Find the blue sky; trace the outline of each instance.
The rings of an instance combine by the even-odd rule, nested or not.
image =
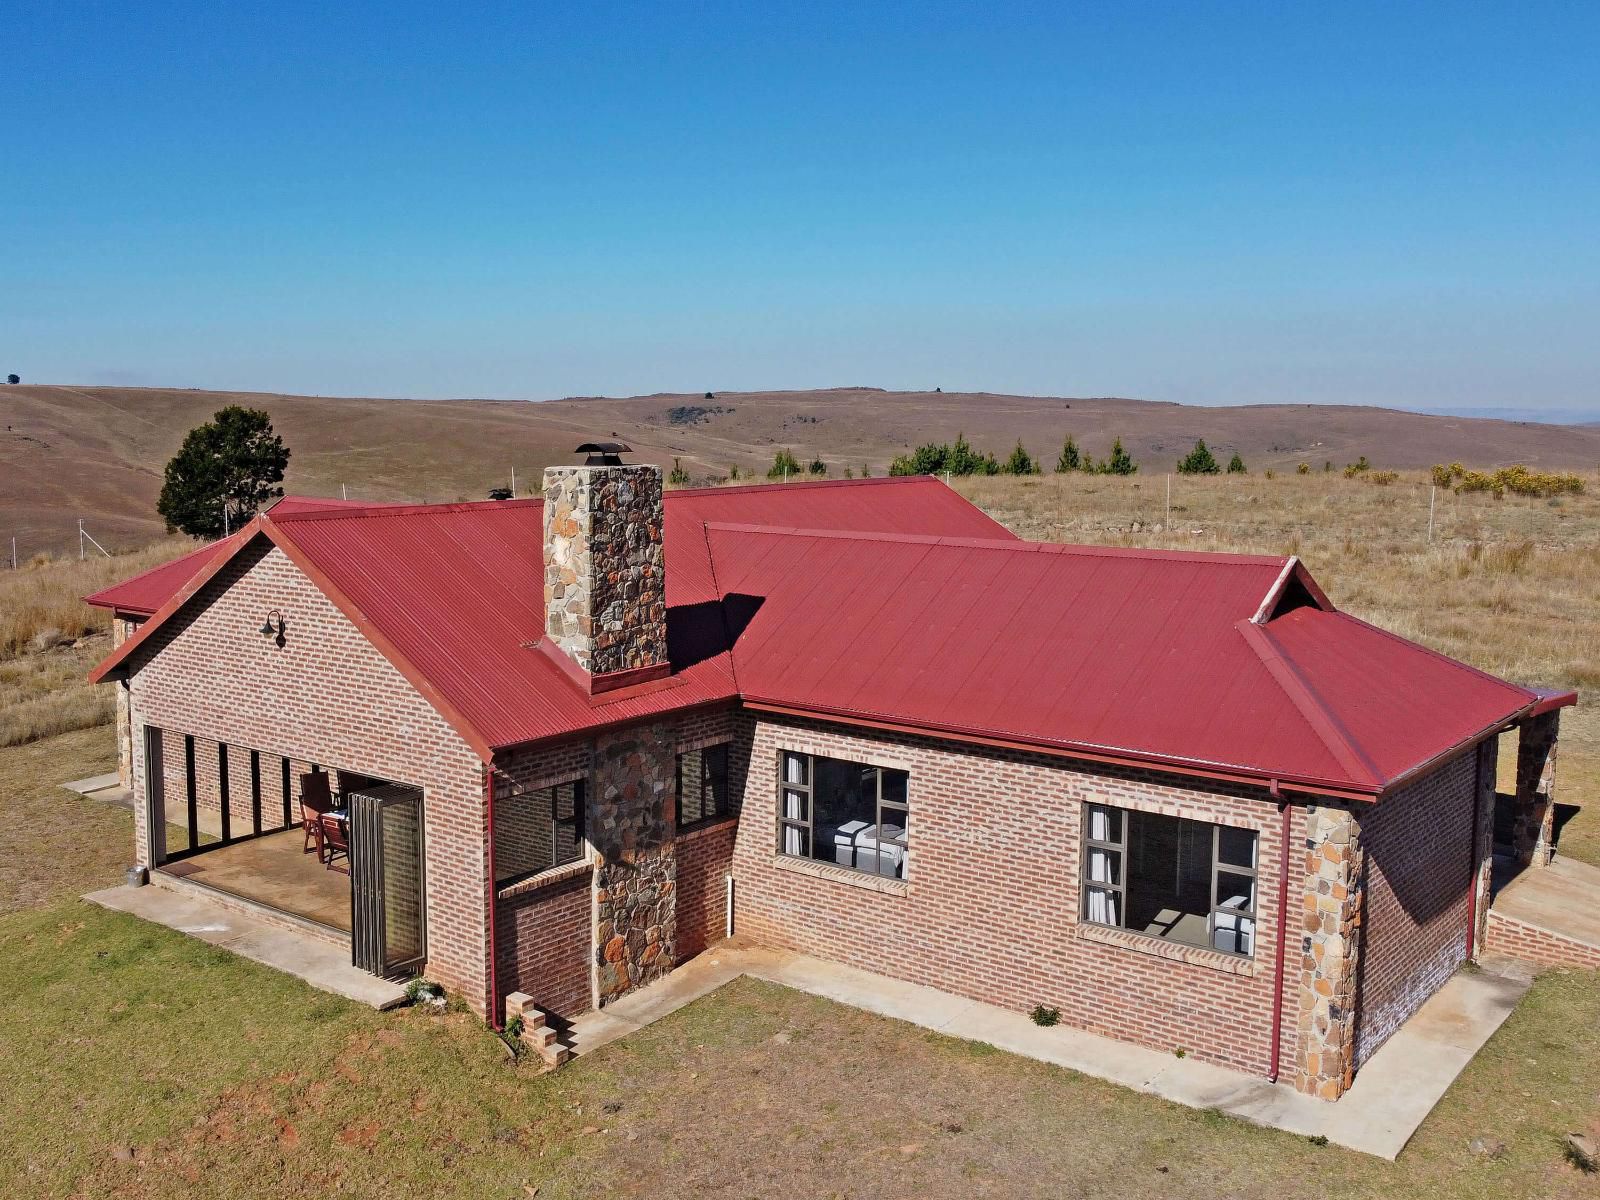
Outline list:
[[[1337,401],[1445,408],[1529,406],[1600,410],[1600,4],[1270,4],[538,5],[55,3],[0,3],[6,62],[0,73],[0,367],[37,382],[124,383],[377,395],[548,397],[570,394],[841,385],[1127,395],[1197,402]]]

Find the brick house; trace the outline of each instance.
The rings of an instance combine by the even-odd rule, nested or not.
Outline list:
[[[513,991],[567,1018],[650,982],[730,933],[1022,1010],[1053,1005],[1067,1024],[1339,1096],[1363,1061],[1483,943],[1500,733],[1522,729],[1512,838],[1525,861],[1549,855],[1557,714],[1575,697],[1511,685],[1337,612],[1298,559],[1024,543],[934,479],[890,479],[662,492],[659,470],[610,461],[547,470],[542,500],[392,507],[287,498],[224,541],[89,598],[114,612],[117,645],[93,676],[119,686],[124,768],[137,801],[136,860],[164,884],[239,887],[218,865],[277,845],[287,873],[308,867],[297,802],[303,776],[325,772],[350,803],[351,877],[333,876],[319,923],[375,971],[426,971],[493,1022]],[[294,913],[297,893],[285,885],[243,895]]]

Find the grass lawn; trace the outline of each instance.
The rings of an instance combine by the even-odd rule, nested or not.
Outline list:
[[[781,1196],[1290,1196],[1329,1191],[1342,1196],[1597,1196],[1600,1184],[1563,1161],[1561,1134],[1600,1126],[1600,990],[1595,974],[1550,972],[1457,1083],[1396,1165],[1144,1097],[1096,1080],[745,979],[551,1076],[508,1062],[498,1042],[467,1012],[376,1014],[199,942],[77,901],[76,892],[115,880],[128,856],[130,815],[62,792],[56,782],[109,768],[110,735],[102,728],[0,750],[0,839],[17,871],[0,880],[0,966],[8,986],[0,1026],[8,1093],[0,1110],[0,1194],[51,1197],[306,1197],[333,1194],[380,1197]],[[1466,1143],[1480,1133],[1507,1143],[1498,1160],[1473,1156]]]

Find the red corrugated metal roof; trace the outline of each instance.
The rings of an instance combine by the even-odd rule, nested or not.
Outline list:
[[[671,492],[665,499],[671,681],[593,699],[535,645],[542,629],[542,515],[539,501],[323,510],[281,504],[239,536],[269,538],[304,569],[481,753],[692,706],[733,700],[907,728],[1258,778],[1352,794],[1376,794],[1436,756],[1541,703],[1540,697],[1335,612],[1296,559],[1022,543],[936,480],[899,479]],[[101,678],[137,650],[138,642],[201,587],[224,556],[212,555],[95,674]],[[724,617],[743,613],[731,655],[726,648]]]
[[[137,617],[148,617],[216,556],[227,552],[238,544],[240,538],[236,535],[206,544],[177,558],[84,597],[85,603]],[[277,515],[334,508],[368,508],[376,506],[363,502],[293,496],[287,496],[268,509]]]
[[[591,700],[551,660],[531,648],[542,632],[542,503],[535,500],[450,505],[322,508],[283,501],[233,540],[266,536],[302,567],[481,752],[688,706],[733,698],[733,675],[722,637],[722,617],[703,530],[705,523],[735,513],[773,519],[819,521],[839,529],[914,529],[1010,537],[1003,527],[931,478],[880,480],[673,491],[665,497],[669,634],[675,669],[669,686]],[[135,651],[145,635],[185,602],[227,556],[216,549],[164,599],[142,631],[96,670],[102,676]]]

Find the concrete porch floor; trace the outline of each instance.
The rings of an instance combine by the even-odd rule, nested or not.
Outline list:
[[[1191,1107],[1218,1110],[1254,1123],[1307,1136],[1320,1136],[1351,1149],[1393,1161],[1466,1064],[1516,1006],[1531,984],[1532,971],[1517,961],[1486,955],[1480,968],[1459,972],[1370,1059],[1345,1097],[1333,1104],[1303,1096],[1287,1085],[1064,1027],[1041,1028],[1024,1015],[943,992],[800,955],[741,945],[737,940],[713,947],[659,981],[572,1022],[567,1038],[575,1055],[586,1054],[653,1022],[745,974],[952,1036],[985,1042],[1010,1052],[1065,1067]]]
[[[87,901],[148,920],[298,977],[309,985],[382,1010],[405,1003],[403,987],[352,966],[349,947],[310,933],[263,921],[194,891],[176,891],[154,886],[133,887],[119,886],[85,895]]]
[[[1558,854],[1546,867],[1520,870],[1496,890],[1491,909],[1520,922],[1547,930],[1569,940],[1600,949],[1600,868]],[[1497,858],[1496,869],[1510,871]]]
[[[313,853],[305,853],[303,832],[297,828],[246,839],[226,846],[217,846],[157,869],[168,875],[189,880],[349,933],[351,929],[351,882],[349,874],[325,868]],[[349,866],[341,857],[339,865]]]

